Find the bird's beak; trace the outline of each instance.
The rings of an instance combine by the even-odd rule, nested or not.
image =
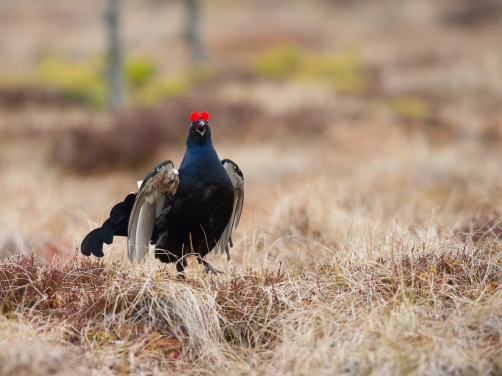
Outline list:
[[[207,127],[206,123],[202,120],[201,120],[196,127],[196,131],[203,136],[205,132]]]

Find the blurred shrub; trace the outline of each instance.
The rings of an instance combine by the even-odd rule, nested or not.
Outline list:
[[[264,76],[274,78],[284,78],[298,71],[303,63],[304,59],[303,53],[299,47],[288,45],[279,48],[273,51],[265,53],[257,58],[256,65],[256,69],[258,73]]]
[[[176,78],[156,80],[144,86],[130,92],[130,96],[133,103],[144,105],[152,105],[163,99],[171,98],[179,96],[187,92],[191,85],[190,81],[185,77],[176,77]]]
[[[405,118],[415,120],[424,120],[429,117],[429,107],[426,102],[417,99],[407,98],[400,98],[395,100],[392,104],[392,108],[395,112],[398,115]]]
[[[399,98],[391,102],[390,105],[395,114],[403,118],[411,120],[425,120],[429,117],[430,113],[429,107],[426,102],[417,99],[402,97],[404,98]]]
[[[310,77],[318,78],[334,87],[339,93],[358,94],[364,87],[365,82],[362,74],[361,61],[359,55],[354,51],[349,51],[335,56],[321,57],[313,57],[307,60],[304,66],[304,74]]]
[[[30,103],[35,103],[44,105],[66,103],[71,102],[71,98],[69,98],[62,90],[41,87],[30,84],[0,84],[0,105],[8,107],[18,107]]]
[[[75,172],[87,174],[100,169],[112,167],[129,167],[149,161],[161,149],[172,145],[183,146],[186,139],[189,122],[189,114],[194,110],[208,109],[217,113],[219,118],[214,120],[213,132],[224,134],[226,130],[235,131],[234,126],[224,126],[234,121],[234,114],[243,114],[247,121],[253,120],[255,111],[251,108],[245,109],[238,105],[227,107],[225,111],[217,104],[212,105],[207,101],[199,101],[196,97],[171,100],[155,107],[134,108],[111,114],[111,125],[104,130],[92,123],[82,124],[77,128],[69,131],[65,134],[59,134],[59,138],[55,145],[53,156],[56,163]]]
[[[105,62],[101,59],[94,59],[84,62],[70,62],[54,57],[49,57],[42,60],[38,67],[38,77],[42,85],[59,90],[66,94],[70,100],[98,107],[104,106],[107,98],[107,86],[104,77]]]
[[[211,80],[211,79],[215,78],[215,72],[209,65],[205,64],[199,64],[195,66],[189,71],[189,72],[188,76],[193,83],[202,84],[200,83],[205,83]]]
[[[145,85],[150,82],[157,72],[157,68],[155,63],[149,59],[145,57],[135,57],[127,60],[125,64],[125,73],[127,81],[130,84],[134,87],[140,87]]]
[[[408,97],[400,97],[395,99],[376,101],[376,107],[377,111],[384,112],[405,120],[420,121],[425,121],[429,119],[431,115],[431,111],[428,103],[422,100]]]
[[[499,0],[450,0],[443,4],[444,10],[445,8],[442,19],[447,23],[462,26],[472,26],[481,25],[489,22],[498,20],[502,15],[502,2]]]
[[[270,78],[282,78],[299,77],[309,79],[314,79],[330,85],[338,92],[351,94],[358,93],[364,88],[365,82],[362,72],[362,64],[359,56],[353,49],[336,55],[328,56],[309,56],[297,46],[292,46],[288,45],[277,49],[271,52],[267,52],[257,58],[255,69],[259,75]]]
[[[181,136],[173,132],[177,129],[167,121],[167,117],[159,109],[151,108],[140,108],[113,113],[110,127],[106,129],[99,129],[93,124],[83,124],[78,128],[70,131],[57,141],[54,153],[55,162],[80,173],[88,173],[96,169],[119,165],[126,166],[134,165],[143,162],[153,155],[162,144],[169,144],[174,140],[178,140]]]
[[[52,104],[79,104],[100,109],[105,107],[108,102],[108,84],[106,78],[106,63],[104,59],[97,58],[76,62],[67,60],[52,56],[41,59],[34,75],[25,74],[14,78],[10,76],[0,77],[0,105],[13,106],[19,106],[29,103]],[[167,78],[158,77],[158,70],[155,62],[146,57],[134,57],[124,62],[124,69],[127,98],[132,105],[152,105],[164,99],[174,98],[186,93],[194,83],[203,83],[213,77],[212,72],[206,68],[200,67],[195,70],[190,70],[179,76]]]
[[[263,113],[255,106],[245,103],[225,104],[210,94],[210,90],[204,94],[196,92],[163,102],[153,107],[134,108],[111,114],[110,126],[104,129],[91,122],[82,124],[77,128],[64,133],[58,132],[53,154],[54,162],[74,172],[86,174],[112,167],[117,168],[129,168],[145,163],[153,163],[151,159],[157,157],[157,152],[172,146],[183,147],[190,122],[189,115],[194,110],[207,110],[212,114],[211,123],[214,139],[220,142],[227,140],[242,143],[252,140],[295,135],[304,139],[308,137],[321,137],[328,124],[329,115],[317,109],[291,111],[288,115],[272,117]]]
[[[169,78],[160,78],[156,75],[158,74],[157,64],[146,57],[135,57],[127,60],[125,67],[126,78],[128,85],[128,95],[131,102],[138,105],[152,105],[164,99],[175,98],[187,92],[190,88],[192,84],[191,71],[183,75]]]

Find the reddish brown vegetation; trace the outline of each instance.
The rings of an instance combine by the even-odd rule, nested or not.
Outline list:
[[[169,101],[155,107],[148,107],[126,110],[112,114],[111,125],[105,129],[100,129],[94,124],[83,124],[74,130],[58,135],[59,139],[54,152],[54,159],[59,164],[81,173],[88,173],[98,168],[115,167],[136,165],[149,160],[160,148],[172,146],[182,146],[186,139],[190,113],[195,109],[207,109],[216,114],[211,121],[214,135],[217,139],[234,140],[240,143],[271,137],[293,136],[310,137],[320,137],[328,126],[330,117],[327,113],[317,110],[305,110],[293,111],[286,116],[268,117],[255,106],[247,104],[222,104],[218,100],[204,99],[194,96]]]
[[[7,108],[15,108],[33,104],[44,105],[57,105],[80,104],[82,101],[75,97],[70,96],[63,91],[54,88],[35,86],[26,86],[23,85],[19,86],[13,86],[0,88],[0,106],[3,106]]]
[[[475,243],[492,239],[502,239],[502,214],[496,211],[490,214],[479,213],[464,224],[459,231],[460,236],[466,239],[471,239]]]

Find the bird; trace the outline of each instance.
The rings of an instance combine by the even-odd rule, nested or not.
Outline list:
[[[129,193],[122,202],[117,203],[111,210],[109,217],[101,226],[88,233],[81,244],[81,253],[86,256],[104,257],[103,244],[111,244],[115,236],[127,237],[127,249],[129,260],[133,263],[141,263],[150,250],[149,245],[154,245],[156,258],[165,263],[176,263],[176,271],[183,279],[188,255],[196,255],[199,262],[204,265],[206,273],[221,274],[203,258],[212,250],[213,254],[225,253],[230,261],[229,247],[233,246],[231,234],[237,227],[241,216],[244,199],[244,176],[237,164],[229,159],[220,160],[212,144],[209,112],[191,112],[185,153],[178,171],[171,160],[166,160],[153,167],[142,181],[138,182],[139,190],[135,193]]]

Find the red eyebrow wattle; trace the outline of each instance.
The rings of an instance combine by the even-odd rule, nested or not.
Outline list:
[[[208,112],[206,111],[202,111],[200,115],[203,119],[203,120],[207,122],[210,118],[210,116]]]
[[[191,121],[195,122],[196,121],[202,116],[197,112],[195,111],[191,113],[190,117]]]

